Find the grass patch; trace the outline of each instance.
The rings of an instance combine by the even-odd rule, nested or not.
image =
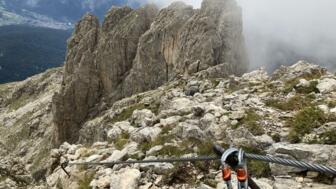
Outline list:
[[[315,70],[311,73],[307,73],[304,75],[300,77],[290,80],[286,82],[285,83],[285,87],[284,92],[287,93],[291,92],[296,86],[300,81],[300,79],[304,79],[308,81],[319,79],[327,72],[323,71]],[[297,90],[297,92],[306,93],[314,92],[318,89],[316,89],[317,82],[313,81],[311,82],[311,86],[302,88]]]
[[[5,96],[9,91],[9,87],[5,84],[0,84],[0,96]]]
[[[327,102],[329,108],[335,108],[336,106],[336,100],[331,100]]]
[[[265,133],[264,129],[263,129],[259,123],[259,122],[261,119],[261,117],[256,113],[254,109],[250,109],[246,112],[246,116],[241,120],[240,120],[238,125],[242,125],[249,130],[252,134],[257,136],[262,135]]]
[[[165,145],[161,150],[154,153],[153,152],[153,156],[166,156],[175,157],[179,157],[185,154],[187,152],[185,151],[181,148],[179,146]]]
[[[145,105],[141,103],[133,105],[132,105],[126,108],[120,113],[114,116],[112,120],[111,119],[112,124],[118,122],[124,121],[130,118],[135,110],[149,109],[150,110],[155,114],[157,115],[159,111],[160,105],[158,104],[152,104],[148,106]]]
[[[288,121],[287,124],[291,129],[288,137],[289,139],[292,143],[296,143],[300,142],[303,136],[313,131],[313,129],[320,127],[320,126],[328,121],[328,119],[324,113],[323,111],[316,107],[307,107],[297,113],[293,119]]]
[[[217,87],[219,84],[221,80],[219,79],[210,79],[210,81],[214,87]]]
[[[6,176],[1,176],[0,174],[0,183],[5,181],[8,177]]]
[[[336,145],[336,130],[331,130],[333,131],[328,131],[321,134],[320,136],[321,142],[320,142],[321,144]]]
[[[38,170],[41,166],[44,160],[49,157],[49,149],[47,148],[43,148],[36,154],[38,155],[34,156],[34,160],[32,166],[31,165],[30,170],[34,171]]]
[[[14,111],[25,105],[29,102],[29,99],[31,96],[25,93],[22,95],[17,99],[16,99],[10,103],[8,108],[9,108],[10,111]]]
[[[265,162],[253,160],[248,160],[247,163],[249,174],[253,176],[258,178],[263,177],[270,177],[271,175],[271,170],[269,165],[270,164]],[[246,146],[243,146],[242,149],[247,153],[252,153],[262,155],[266,155],[266,153],[261,150],[260,149]]]
[[[6,142],[8,145],[9,150],[12,150],[16,148],[21,141],[29,138],[30,136],[30,129],[26,124],[31,118],[33,113],[31,112],[29,112],[24,115],[17,121],[15,123],[12,127],[11,129],[16,129],[14,130],[18,132],[14,132],[14,134],[10,135],[7,136],[7,140]]]
[[[131,117],[134,111],[136,110],[140,110],[145,109],[145,105],[143,104],[137,104],[135,105],[129,106],[129,107],[123,110],[122,111],[122,112],[114,116],[111,122],[114,123],[124,121]]]
[[[277,108],[277,109],[285,111],[290,111],[299,110],[309,106],[312,106],[313,104],[313,97],[309,96],[306,96],[296,95],[292,97],[285,101],[283,101],[279,99],[270,99],[265,102],[266,106]]]
[[[305,87],[301,86],[299,87],[295,87],[295,89],[298,93],[307,94],[314,92],[315,93],[319,93],[319,90],[317,89],[318,81],[314,80],[315,81],[310,81],[310,82],[309,86]]]
[[[273,140],[273,141],[277,142],[281,142],[281,137],[279,133],[274,133],[276,134],[272,134],[271,136]]]
[[[128,143],[130,136],[131,135],[127,132],[123,132],[113,141],[112,141],[114,144],[116,148],[116,149],[121,150],[122,150],[127,143]]]
[[[81,179],[79,180],[78,185],[79,183],[78,189],[91,189],[90,184],[94,177],[94,175],[92,174],[85,174],[85,176]]]
[[[327,131],[318,135],[314,136],[313,138],[308,141],[306,141],[307,143],[312,144],[323,144],[332,145],[336,145],[336,130],[330,130],[332,131]]]
[[[164,145],[166,143],[170,142],[174,137],[174,135],[167,133],[166,134],[162,133],[153,141],[151,142],[145,142],[140,145],[139,149],[143,152],[145,152],[152,148],[152,147],[160,145]]]

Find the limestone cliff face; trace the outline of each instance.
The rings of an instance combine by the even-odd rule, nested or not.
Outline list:
[[[88,14],[77,24],[74,34],[68,41],[68,52],[67,54],[62,88],[59,94],[55,94],[53,98],[53,109],[54,121],[57,126],[56,129],[56,137],[57,141],[66,141],[64,140],[75,141],[78,137],[78,132],[81,122],[86,118],[90,108],[95,105],[100,95],[101,81],[98,76],[98,72],[96,64],[96,55],[95,51],[98,43],[99,23],[97,18]]]
[[[62,88],[59,94],[55,95],[53,104],[54,120],[57,129],[56,142],[61,142],[65,141],[76,142],[81,125],[91,113],[95,106],[103,101],[110,104],[120,99],[136,93],[156,88],[180,75],[187,76],[205,70],[215,70],[215,75],[208,74],[209,77],[217,77],[232,74],[240,75],[245,72],[248,65],[242,33],[242,24],[241,11],[234,0],[205,0],[198,11],[182,3],[175,3],[160,11],[154,6],[148,6],[135,10],[127,7],[119,8],[113,8],[108,12],[101,27],[93,15],[87,15],[79,22],[73,35],[68,44],[68,53],[65,68],[65,74]]]

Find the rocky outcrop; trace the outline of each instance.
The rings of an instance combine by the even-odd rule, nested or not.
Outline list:
[[[95,125],[97,130],[106,131],[106,139],[101,138],[92,145],[72,144],[65,143],[58,149],[54,149],[66,159],[73,163],[80,162],[108,162],[115,161],[160,159],[172,157],[183,157],[211,155],[213,142],[226,146],[231,145],[242,148],[249,152],[332,166],[336,167],[336,157],[335,153],[336,141],[336,104],[335,100],[336,89],[320,90],[319,84],[326,80],[336,80],[335,75],[316,65],[301,61],[289,67],[282,67],[270,76],[262,69],[247,73],[240,77],[233,76],[226,78],[206,79],[197,74],[187,78],[183,78],[169,82],[157,89],[134,95],[115,102],[114,105],[85,122],[84,125]],[[168,189],[173,188],[200,189],[226,188],[218,164],[209,162],[189,163],[174,164],[168,163],[157,163],[126,165],[102,166],[89,166],[85,169],[80,166],[70,166],[66,168],[72,176],[68,178],[58,166],[47,178],[48,185],[69,188],[69,182],[72,188],[83,183],[94,188],[139,188],[143,189],[156,188]],[[249,174],[254,177],[260,188],[294,189],[305,188],[328,189],[335,188],[336,184],[335,176],[280,165],[249,161],[248,166]],[[97,138],[94,133],[85,137]],[[158,107],[152,105],[158,103]]]
[[[224,146],[233,145],[258,154],[266,154],[336,167],[336,101],[336,89],[332,87],[322,89],[326,81],[336,80],[336,76],[321,67],[301,61],[295,65],[281,68],[270,76],[262,69],[245,74],[241,77],[231,76],[226,78],[206,79],[198,74],[168,82],[157,89],[141,93],[116,101],[114,105],[89,116],[80,132],[82,140],[77,144],[63,143],[59,148],[53,149],[50,140],[53,132],[51,106],[54,93],[60,90],[63,72],[59,69],[54,69],[21,82],[0,85],[0,188],[91,188],[162,188],[166,189],[173,188],[226,188],[217,163],[185,163],[181,164],[159,163],[105,166],[101,165],[91,166],[67,166],[70,178],[60,169],[60,164],[66,160],[73,162],[102,162],[210,155],[213,143],[218,143]],[[284,166],[250,161],[248,165],[249,173],[262,188],[302,188],[331,189],[335,188],[336,182],[335,176]]]
[[[73,36],[69,39],[68,46],[68,50],[64,72],[63,86],[59,94],[55,94],[53,101],[54,122],[57,125],[55,135],[56,133],[56,140],[63,141],[67,140],[72,141],[77,140],[79,127],[82,122],[87,116],[89,109],[95,105],[100,95],[100,86],[101,84],[96,67],[95,56],[96,58],[95,50],[98,43],[99,23],[98,19],[91,15],[87,14],[77,25]]]
[[[241,12],[235,1],[228,0],[224,1],[214,0],[205,0],[202,5],[201,9],[197,11],[182,3],[174,3],[160,12],[160,13],[154,21],[151,28],[140,39],[138,52],[132,69],[126,80],[124,89],[126,96],[143,91],[156,88],[166,82],[175,78],[179,75],[190,75],[210,68],[219,65],[225,65],[222,74],[215,77],[220,77],[227,76],[231,74],[240,74],[246,71],[248,65],[242,33],[242,23]]]
[[[46,159],[49,158],[49,151],[53,148],[53,144],[50,140],[54,131],[52,124],[52,114],[51,110],[52,98],[55,93],[60,90],[63,73],[62,68],[55,68],[38,75],[34,76],[23,81],[0,85],[0,175],[0,188],[25,188],[29,185],[36,179],[36,181],[45,179],[46,168]]]
[[[90,110],[102,104],[111,104],[120,99],[141,92],[154,89],[169,81],[181,76],[187,76],[206,70],[206,77],[220,77],[235,74],[239,75],[246,71],[248,65],[242,33],[242,24],[241,11],[234,0],[204,0],[201,9],[197,10],[180,2],[163,9],[159,12],[152,4],[136,10],[127,7],[119,8],[112,8],[107,14],[101,28],[95,16],[87,15],[77,24],[76,29],[68,44],[68,53],[65,66],[65,75],[62,88],[59,94],[55,95],[53,104],[54,120],[57,129],[56,144],[64,141],[76,142],[78,138],[78,132],[87,118],[98,112]]]

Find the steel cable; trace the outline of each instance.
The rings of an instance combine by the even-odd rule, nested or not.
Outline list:
[[[300,161],[294,160],[285,159],[271,156],[265,156],[247,153],[246,152],[245,157],[248,159],[256,160],[273,163],[289,166],[305,169],[307,170],[320,172],[327,173],[331,174],[336,175],[336,169],[332,167],[316,164],[309,163]]]
[[[137,160],[122,161],[106,162],[77,162],[79,163],[74,162],[67,164],[70,165],[110,165],[110,166],[118,164],[133,164],[142,163],[140,164],[147,163],[165,163],[184,162],[203,161],[207,161],[218,160],[221,158],[219,157],[199,156],[201,157],[191,157],[179,158],[161,159],[155,159]]]
[[[311,171],[315,171],[330,174],[336,175],[336,169],[332,167],[300,161],[281,158],[271,156],[267,156],[248,153],[244,153],[244,158],[252,160],[256,160],[261,161],[278,164],[282,165],[295,167]],[[142,163],[140,164],[147,163],[165,163],[184,162],[205,161],[220,160],[221,158],[218,153],[218,156],[209,156],[189,157],[179,158],[157,159],[134,160],[125,161],[103,162],[70,162],[66,164],[69,165],[106,165],[111,166],[119,164],[133,164]],[[224,149],[216,149],[220,151],[220,153],[224,152]]]

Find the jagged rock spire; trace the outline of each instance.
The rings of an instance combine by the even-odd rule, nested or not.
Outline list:
[[[203,71],[207,72],[206,77],[216,77],[234,74],[240,75],[246,71],[248,64],[242,32],[242,20],[241,11],[234,0],[204,0],[200,10],[195,10],[190,6],[180,2],[175,3],[159,11],[157,7],[151,5],[135,10],[128,7],[114,7],[107,14],[101,28],[93,15],[85,15],[77,26],[75,31],[68,44],[68,53],[65,68],[65,73],[62,90],[54,98],[54,120],[57,130],[56,141],[61,142],[65,141],[76,142],[81,125],[87,117],[95,112],[89,111],[104,99],[108,104],[112,104],[117,100],[137,93],[156,88],[180,75],[188,76]]]

